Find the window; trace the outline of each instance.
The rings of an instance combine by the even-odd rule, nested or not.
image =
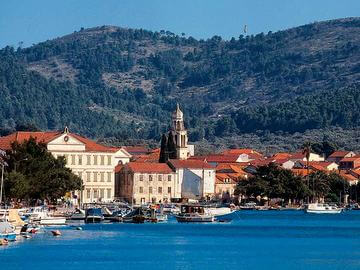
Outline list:
[[[94,195],[94,199],[97,199],[98,197],[98,190],[96,189],[93,190]]]
[[[140,173],[139,180],[142,181],[143,181],[144,176],[141,174]]]
[[[162,194],[162,187],[158,187],[158,193],[161,194]]]
[[[149,187],[149,194],[152,194],[153,189],[151,188],[153,187]]]
[[[100,198],[104,198],[104,189],[100,189]]]
[[[107,172],[107,182],[112,182],[112,173],[111,172]]]
[[[75,155],[71,155],[71,165],[75,165],[75,158],[76,156]]]
[[[139,187],[139,193],[143,193],[143,187]]]
[[[100,157],[101,161],[100,160],[102,166],[103,164],[104,166],[105,161],[103,160],[105,160],[105,156],[101,155]]]
[[[162,175],[158,175],[158,181],[162,181]]]
[[[211,176],[211,172],[209,172],[209,178]]]
[[[82,172],[78,172],[79,179],[80,177],[82,180]]]
[[[91,190],[90,189],[86,189],[87,198],[90,199],[91,197]]]
[[[91,173],[89,172],[85,173],[87,174],[87,182],[90,182],[91,180]]]
[[[91,156],[89,155],[87,155],[87,165],[91,165]]]
[[[102,172],[100,174],[100,182],[104,182],[104,174],[106,173]]]
[[[168,175],[168,181],[171,181],[172,179],[171,175]]]
[[[97,165],[97,155],[94,155],[94,165]]]
[[[96,182],[97,182],[97,175],[98,173],[97,172],[93,172],[93,181]]]
[[[151,175],[149,175],[149,181],[152,181],[153,180],[153,176]]]
[[[78,165],[82,165],[82,155],[79,155],[78,158]]]
[[[154,196],[152,199],[152,203],[156,203],[156,198]]]
[[[109,189],[111,188],[107,189],[107,198],[110,199],[111,197],[111,189]]]
[[[111,165],[112,163],[111,156],[107,156],[107,165]]]
[[[171,194],[171,187],[168,187],[168,193]]]

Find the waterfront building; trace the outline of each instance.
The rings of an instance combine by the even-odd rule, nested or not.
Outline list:
[[[66,160],[66,166],[71,169],[73,173],[79,176],[83,181],[84,188],[83,191],[76,191],[73,197],[81,203],[87,203],[101,201],[112,201],[114,197],[114,192],[115,170],[116,165],[120,163],[124,164],[130,161],[131,155],[124,149],[104,146],[86,138],[70,132],[66,127],[64,132],[16,132],[7,136],[0,138],[0,149],[7,150],[11,150],[11,142],[15,142],[21,143],[33,137],[36,141],[45,143],[49,152],[55,157],[64,156]]]
[[[176,185],[175,196],[176,198],[195,199],[209,199],[214,196],[215,188],[215,168],[206,162],[201,161],[197,160],[169,160],[168,164],[176,174]]]
[[[176,174],[166,163],[131,162],[124,165],[118,165],[116,169],[115,190],[115,197],[121,200],[124,200],[130,203],[136,204],[157,203],[163,203],[170,202],[172,199],[177,198]]]
[[[216,168],[215,192],[215,197],[222,199],[230,199],[234,196],[234,192],[236,188],[237,183],[243,179],[248,179],[248,174],[244,171],[242,169],[238,164],[226,163],[220,163]]]

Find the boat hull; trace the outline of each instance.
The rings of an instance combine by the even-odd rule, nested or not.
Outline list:
[[[342,212],[342,209],[330,210],[318,210],[306,209],[305,211],[306,213],[319,214],[338,214]]]
[[[65,225],[66,223],[66,218],[53,217],[51,218],[42,218],[40,221],[40,225]]]
[[[208,222],[214,222],[215,220],[214,216],[176,216],[177,221],[181,223],[191,223]]]
[[[4,233],[6,234],[1,233],[0,235],[0,239],[5,239],[9,241],[15,241],[16,239],[16,233]]]

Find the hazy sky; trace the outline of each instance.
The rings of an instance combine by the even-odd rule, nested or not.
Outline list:
[[[0,48],[9,45],[17,46],[21,40],[26,46],[74,32],[82,27],[90,27],[104,25],[112,25],[153,30],[169,30],[178,34],[183,32],[196,38],[207,38],[215,35],[219,35],[226,39],[239,36],[242,32],[245,24],[248,25],[248,34],[255,34],[261,32],[275,31],[316,21],[347,17],[360,16],[360,0],[245,0],[3,0],[0,6]]]

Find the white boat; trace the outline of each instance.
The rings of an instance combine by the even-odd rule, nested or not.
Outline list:
[[[178,222],[213,222],[216,220],[215,219],[214,215],[205,212],[204,207],[205,206],[195,205],[182,205],[181,208],[181,213],[175,216]]]
[[[311,203],[306,206],[304,210],[305,210],[306,213],[326,214],[335,214],[340,213],[342,212],[342,208],[340,208],[335,205],[331,205],[323,203]]]
[[[239,214],[239,210],[236,210],[229,207],[211,207],[209,208],[204,208],[205,213],[210,214],[208,215],[214,216],[217,221],[230,221],[235,218]]]
[[[35,208],[33,212],[30,216],[29,219],[31,223],[38,223],[41,225],[65,225],[66,223],[66,218],[64,217],[54,217],[49,215],[47,210],[46,210],[43,208]]]

